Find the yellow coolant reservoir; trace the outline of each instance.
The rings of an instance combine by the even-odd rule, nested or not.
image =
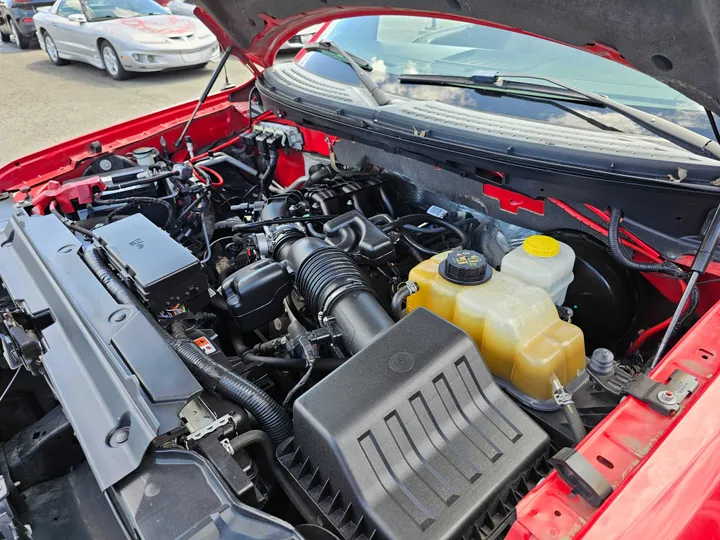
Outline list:
[[[562,384],[566,385],[580,375],[585,366],[585,355],[583,334],[579,328],[560,319],[555,306],[548,293],[539,287],[528,285],[513,277],[491,269],[482,255],[473,251],[463,250],[439,254],[419,264],[410,271],[409,279],[418,285],[418,291],[407,299],[407,312],[423,307],[460,327],[474,339],[490,371],[496,376],[509,382],[525,395],[537,400],[552,399],[551,374],[555,373]]]

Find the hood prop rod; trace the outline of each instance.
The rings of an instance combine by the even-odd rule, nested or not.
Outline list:
[[[222,57],[217,65],[211,78],[205,88],[194,110],[185,125],[180,135],[174,144],[175,149],[179,149],[182,142],[191,124],[195,118],[200,108],[207,98],[225,65],[232,51],[233,47],[229,46],[224,52]]]
[[[683,312],[685,305],[688,301],[699,277],[705,272],[712,261],[720,239],[720,205],[716,210],[699,247],[695,254],[691,268],[691,275],[688,281],[685,291],[682,296],[658,348],[650,367],[651,370],[657,365],[667,347],[676,326]]]

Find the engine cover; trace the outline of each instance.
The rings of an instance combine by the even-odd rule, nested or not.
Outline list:
[[[457,327],[422,308],[403,318],[294,403],[294,439],[278,448],[279,460],[335,532],[346,539],[374,538],[417,540],[447,540],[460,537],[513,480],[530,466],[548,444],[548,436],[498,388],[471,338]]]

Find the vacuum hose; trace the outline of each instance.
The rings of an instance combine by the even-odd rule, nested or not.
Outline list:
[[[83,258],[86,264],[111,294],[119,303],[136,306],[146,317],[206,389],[220,394],[229,400],[246,409],[254,416],[258,424],[274,443],[278,444],[289,437],[292,431],[291,422],[283,408],[261,389],[251,382],[219,364],[206,354],[196,345],[187,339],[181,325],[173,325],[173,336],[169,335],[166,331],[146,310],[135,296],[109,269],[95,248],[89,247],[83,252]]]

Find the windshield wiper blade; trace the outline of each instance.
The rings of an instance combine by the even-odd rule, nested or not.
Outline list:
[[[391,101],[387,96],[361,67],[363,65],[370,67],[368,62],[347,52],[332,42],[328,41],[318,41],[306,45],[302,48],[306,50],[325,53],[338,60],[347,63],[354,71],[362,84],[370,93],[378,105],[382,106],[387,104]]]
[[[720,144],[702,135],[662,118],[629,106],[624,105],[600,94],[581,90],[551,78],[537,75],[511,74],[500,75],[496,72],[482,72],[469,77],[436,75],[405,74],[398,77],[400,84],[421,84],[449,86],[520,95],[545,96],[551,99],[563,99],[569,101],[576,101],[603,106],[629,119],[650,132],[692,153],[720,160]],[[509,80],[511,78],[521,78],[545,81],[555,86],[527,83]]]
[[[324,53],[350,65],[344,56],[337,50],[337,46],[333,46],[329,41],[321,41],[315,42],[308,43],[302,48],[307,51]],[[368,61],[354,54],[345,51],[347,55],[351,57],[360,68],[369,72],[374,70]]]

